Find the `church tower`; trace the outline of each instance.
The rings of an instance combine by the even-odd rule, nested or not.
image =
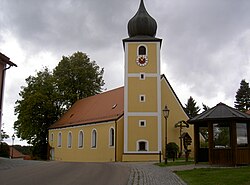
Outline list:
[[[128,21],[128,32],[129,38],[123,39],[123,42],[125,54],[125,73],[124,104],[124,142],[123,161],[150,160],[158,159],[159,151],[162,151],[162,138],[161,117],[162,119],[161,110],[161,87],[160,64],[160,49],[162,40],[155,37],[157,29],[157,22],[150,16],[145,8],[143,0],[141,0],[139,8],[136,14]]]

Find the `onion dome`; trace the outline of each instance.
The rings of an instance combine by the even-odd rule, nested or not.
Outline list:
[[[129,20],[128,25],[128,33],[129,37],[142,36],[146,36],[155,37],[157,29],[157,24],[155,20],[155,19],[150,16],[145,8],[143,0],[141,0],[139,8],[136,14]]]

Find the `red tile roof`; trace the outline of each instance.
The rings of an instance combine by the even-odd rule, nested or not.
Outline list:
[[[249,110],[245,113],[250,114],[250,110]]]
[[[51,124],[50,129],[57,128],[67,127],[79,125],[95,123],[109,121],[116,120],[122,116],[123,115],[124,107],[124,87],[120,87],[120,88],[115,89],[96,95],[79,100],[75,103],[73,105],[59,120],[52,125]]]

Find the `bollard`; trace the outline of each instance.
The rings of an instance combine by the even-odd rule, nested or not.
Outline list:
[[[159,163],[161,163],[161,151],[159,151]]]

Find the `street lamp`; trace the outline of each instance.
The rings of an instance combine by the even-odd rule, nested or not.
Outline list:
[[[168,108],[166,104],[164,108],[162,111],[163,111],[163,115],[165,119],[165,128],[166,126],[165,131],[165,164],[167,164],[167,118],[168,120],[170,110]]]
[[[14,133],[12,136],[12,153],[11,157],[13,160],[13,148],[15,137]]]

